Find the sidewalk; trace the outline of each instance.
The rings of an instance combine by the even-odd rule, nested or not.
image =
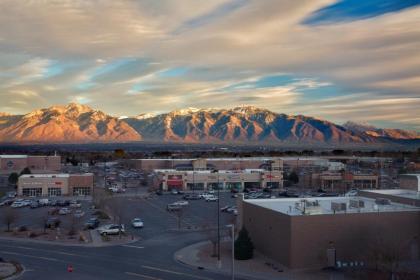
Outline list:
[[[241,261],[235,260],[235,275],[247,279],[270,280],[274,279],[285,280],[339,280],[344,279],[343,274],[328,272],[319,270],[305,271],[298,271],[290,270],[280,265],[256,252],[255,251],[253,260]],[[206,241],[191,245],[182,249],[175,253],[174,258],[181,263],[193,267],[227,275],[231,275],[232,259],[230,247],[231,245],[230,241],[221,243],[221,260],[222,264],[221,268],[217,268],[217,258],[211,256],[213,249],[211,242]]]
[[[23,267],[18,263],[14,262],[0,262],[0,279],[16,279],[21,275],[23,271]]]

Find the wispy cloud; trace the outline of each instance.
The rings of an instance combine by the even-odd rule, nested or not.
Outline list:
[[[134,1],[18,1],[6,0],[0,2],[0,92],[1,110],[21,113],[35,108],[73,101],[88,103],[117,115],[132,115],[149,111],[160,112],[183,107],[229,107],[245,103],[293,114],[308,114],[337,121],[366,119],[386,125],[400,124],[406,127],[418,127],[420,122],[417,117],[420,80],[420,29],[420,9],[417,0],[404,1],[302,0],[225,0],[203,1],[190,0]]]

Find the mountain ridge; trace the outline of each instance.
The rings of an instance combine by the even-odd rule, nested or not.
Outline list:
[[[36,143],[76,143],[99,142],[128,142],[145,141],[191,143],[207,143],[280,144],[285,143],[312,144],[323,143],[354,144],[383,143],[390,140],[420,139],[419,133],[393,129],[380,129],[373,127],[349,122],[343,125],[339,125],[329,121],[303,115],[287,115],[252,106],[240,106],[229,109],[219,109],[211,108],[205,109],[191,108],[176,110],[158,115],[148,114],[141,114],[131,117],[115,117],[85,105],[72,103],[65,105],[57,105],[37,110],[21,115],[13,115],[0,113],[0,142]]]

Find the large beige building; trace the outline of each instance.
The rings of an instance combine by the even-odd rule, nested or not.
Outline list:
[[[17,192],[19,196],[68,196],[66,195],[75,196],[91,195],[92,193],[94,181],[94,177],[93,173],[85,173],[83,174],[33,174],[23,175],[19,177]]]
[[[259,157],[251,157],[247,158],[207,158],[185,159],[131,159],[126,161],[127,167],[146,171],[147,172],[151,172],[156,169],[165,169],[188,170],[210,170],[214,169],[223,170],[234,170],[255,169],[259,169],[261,168],[266,169],[270,166],[283,169],[283,160],[279,158],[273,158],[269,157],[265,158]]]
[[[245,188],[263,188],[271,186],[275,188],[283,188],[283,179],[281,170],[252,169],[236,170],[219,170],[216,172],[209,170],[186,171],[171,169],[158,169],[154,171],[155,177],[155,187],[165,190],[177,189],[184,190],[198,190],[217,189],[218,184],[219,182],[220,189],[231,189],[242,190]]]
[[[0,155],[0,174],[9,174],[14,172],[19,173],[25,168],[29,168],[32,173],[46,173],[57,172],[61,170],[61,157],[56,155],[52,156],[43,156],[21,155]]]
[[[420,208],[412,205],[394,202],[384,199],[361,197],[334,197],[332,198],[294,198],[241,200],[238,207],[240,220],[240,226],[245,226],[249,233],[256,250],[284,265],[293,269],[326,267],[341,264],[370,266],[375,264],[375,256],[392,252],[401,260],[419,260]]]

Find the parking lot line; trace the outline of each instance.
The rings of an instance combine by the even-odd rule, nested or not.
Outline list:
[[[144,247],[142,246],[126,245],[120,245],[123,247],[135,248],[140,249],[144,249]]]
[[[168,273],[178,275],[186,276],[192,278],[206,280],[212,280],[212,278],[204,277],[191,274],[174,271],[165,269],[163,269],[155,267],[148,266],[142,265],[142,268],[159,271]]]
[[[163,280],[163,279],[150,276],[142,274],[130,272],[125,272],[125,274],[132,276],[140,277],[146,279],[159,280]]]

